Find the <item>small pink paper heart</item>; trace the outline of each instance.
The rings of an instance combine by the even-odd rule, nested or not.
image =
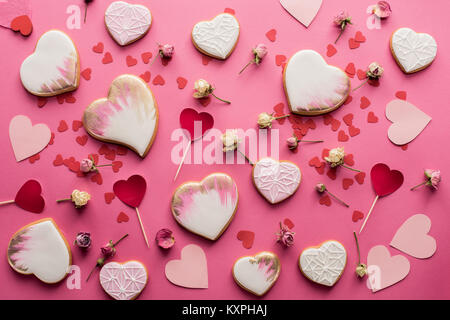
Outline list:
[[[208,275],[206,255],[200,246],[192,244],[184,247],[181,252],[181,260],[172,260],[167,263],[165,267],[165,274],[168,280],[174,284],[182,287],[191,288],[208,288]]]
[[[421,214],[416,214],[405,221],[396,233],[390,244],[393,247],[415,258],[424,259],[431,257],[436,252],[436,240],[428,234],[431,228],[431,221],[428,216]]]
[[[306,27],[308,27],[317,14],[322,4],[322,0],[280,0],[281,4],[287,12],[288,12],[296,19],[300,22]]]
[[[11,121],[9,127],[9,133],[10,139],[17,163],[40,152],[47,146],[51,138],[51,132],[47,125],[43,124],[37,124],[33,126],[30,119],[26,116],[22,115],[16,115]]]

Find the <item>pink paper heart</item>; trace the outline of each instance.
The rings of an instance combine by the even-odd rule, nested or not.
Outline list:
[[[51,138],[51,132],[47,125],[43,124],[37,124],[33,126],[30,119],[26,116],[22,115],[18,115],[11,120],[9,128],[9,135],[12,146],[17,162],[21,161],[42,151],[48,144]]]
[[[428,216],[421,214],[416,214],[405,221],[396,233],[390,244],[393,247],[415,258],[424,259],[431,257],[436,252],[436,240],[428,234],[431,228],[431,221]]]
[[[386,107],[386,118],[394,123],[388,128],[388,137],[395,145],[404,145],[415,139],[425,128],[431,120],[431,117],[412,104],[406,101],[397,99],[388,103]]]
[[[168,280],[174,284],[182,287],[191,288],[208,288],[208,276],[206,255],[202,249],[196,245],[192,244],[184,247],[181,252],[181,260],[172,260],[167,263],[165,267],[165,274]]]
[[[322,0],[280,0],[281,5],[283,6],[285,10],[289,12],[291,15],[305,26],[308,27],[317,14],[322,4]]]
[[[402,255],[391,256],[387,248],[383,245],[379,245],[374,247],[369,251],[367,260],[368,270],[368,278],[367,283],[369,288],[374,292],[384,289],[404,279],[408,274],[410,270],[410,262]]]

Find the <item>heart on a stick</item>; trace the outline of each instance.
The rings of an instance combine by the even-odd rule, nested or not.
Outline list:
[[[307,28],[311,23],[317,14],[322,4],[322,0],[280,0],[281,4],[287,12],[288,12],[296,19],[300,22]]]
[[[135,208],[139,207],[140,204],[145,194],[146,190],[146,182],[144,178],[139,175],[134,175],[126,180],[120,180],[116,182],[113,186],[113,190],[115,195],[123,202],[131,207]]]
[[[390,194],[396,191],[403,183],[404,179],[403,175],[400,171],[396,170],[391,170],[387,165],[382,163],[377,163],[371,170],[371,177],[372,185],[377,196],[382,197]]]
[[[181,127],[189,133],[188,139],[194,141],[199,139],[209,130],[214,126],[214,119],[209,113],[205,112],[198,113],[195,109],[187,108],[180,113],[180,123]]]

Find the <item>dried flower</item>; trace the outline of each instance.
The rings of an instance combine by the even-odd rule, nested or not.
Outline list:
[[[315,186],[316,191],[320,192],[318,193],[322,193],[326,191],[327,191],[327,190],[326,186],[322,183],[320,183]]]
[[[335,45],[339,39],[346,28],[348,24],[352,24],[351,19],[351,18],[347,12],[343,11],[341,11],[338,15],[334,17],[334,20],[333,20],[336,26],[338,26],[341,30],[336,40],[335,41]]]
[[[169,59],[173,57],[174,51],[175,50],[173,45],[169,44],[161,45],[160,44],[158,45],[159,49],[159,54],[161,57],[162,58]]]
[[[252,60],[244,66],[244,68],[238,73],[240,74],[249,66],[252,64],[254,64],[259,65],[268,52],[267,46],[263,44],[259,44],[254,48],[252,50],[253,56],[254,56]]]
[[[280,222],[280,229],[279,233],[276,233],[277,237],[277,242],[278,242],[282,244],[286,247],[289,247],[293,245],[294,243],[294,238],[295,232],[292,232],[288,227],[284,225]]]
[[[89,159],[83,159],[81,162],[80,166],[80,170],[85,173],[89,173],[91,171],[95,170],[95,166],[93,161]]]
[[[90,233],[88,232],[79,232],[76,237],[74,244],[75,245],[82,249],[88,249],[91,245],[91,240]]]
[[[67,201],[72,201],[77,209],[84,207],[88,202],[91,198],[90,194],[84,191],[80,191],[76,189],[72,191],[72,193],[70,198],[60,199],[56,201],[57,203]]]
[[[358,257],[358,261],[357,266],[355,271],[358,277],[362,278],[363,277],[367,274],[367,266],[360,261],[361,259],[359,244],[356,232],[353,232],[357,248]]]
[[[259,114],[257,123],[258,123],[259,128],[263,129],[272,127],[272,121],[275,120],[285,118],[290,116],[289,114],[278,117],[272,117],[274,116],[268,113],[264,112],[260,114]]]
[[[355,91],[364,85],[370,80],[371,81],[378,81],[381,77],[383,75],[384,71],[383,67],[378,63],[376,62],[372,62],[368,67],[366,71],[366,75],[367,79],[354,89],[351,91]]]
[[[298,146],[300,142],[317,143],[323,142],[323,140],[306,140],[298,139],[296,135],[294,134],[293,136],[289,137],[286,141],[287,145],[290,150],[295,150]]]
[[[339,147],[333,149],[329,151],[329,155],[325,158],[326,162],[333,168],[340,166],[341,166],[348,169],[353,171],[360,172],[360,171],[347,166],[344,163],[345,154],[344,149],[343,147]]]
[[[173,238],[173,233],[171,230],[163,228],[164,229],[159,230],[156,235],[155,240],[157,242],[158,246],[164,249],[168,249],[172,247],[174,245],[175,241],[174,236]]]
[[[205,80],[204,79],[200,79],[195,82],[194,87],[195,91],[193,95],[194,98],[199,99],[205,98],[211,95],[217,99],[225,103],[230,104],[231,102],[222,99],[218,97],[213,93],[215,89]]]
[[[347,207],[349,207],[349,205],[336,196],[330,192],[329,191],[323,183],[318,183],[315,187],[316,191],[320,193],[324,193],[325,192],[327,193],[336,200],[342,204]]]
[[[372,6],[372,13],[379,18],[387,18],[391,15],[392,11],[390,6],[388,2],[386,1],[379,1],[377,4]]]
[[[438,188],[438,186],[441,180],[441,174],[439,170],[430,169],[426,169],[424,172],[425,178],[426,176],[426,181],[412,188],[411,187],[411,191],[416,189],[424,185],[426,185],[435,189],[436,191]]]
[[[223,152],[233,151],[237,149],[238,145],[241,141],[242,140],[239,138],[237,133],[237,129],[233,129],[231,130],[226,130],[226,131],[221,137],[221,138],[223,145]]]

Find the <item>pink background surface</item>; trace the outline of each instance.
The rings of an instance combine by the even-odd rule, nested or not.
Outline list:
[[[87,23],[79,30],[68,30],[66,8],[71,4],[82,5],[82,1],[42,1],[33,1],[33,34],[27,39],[6,29],[0,29],[1,54],[0,65],[1,110],[0,199],[12,199],[20,186],[27,180],[33,178],[41,182],[46,203],[45,211],[39,215],[26,212],[13,205],[0,208],[2,225],[0,245],[5,254],[10,236],[23,225],[45,217],[53,217],[71,244],[78,231],[91,231],[94,246],[85,254],[72,246],[73,262],[82,268],[82,290],[67,290],[65,280],[56,285],[45,285],[32,276],[23,276],[13,271],[5,260],[0,265],[0,299],[108,299],[98,282],[98,270],[88,284],[84,280],[98,257],[100,246],[110,239],[116,240],[127,232],[131,236],[118,247],[115,261],[140,260],[148,267],[150,280],[140,299],[251,299],[255,297],[235,285],[230,269],[237,258],[266,250],[274,251],[281,258],[282,270],[279,281],[263,299],[450,299],[450,276],[447,271],[450,263],[448,160],[449,117],[446,93],[450,79],[448,53],[450,49],[446,25],[450,6],[447,0],[437,0],[427,4],[418,0],[391,0],[394,14],[382,23],[381,30],[368,30],[366,8],[376,0],[325,1],[308,30],[291,17],[277,1],[174,1],[140,1],[149,7],[155,19],[147,37],[123,49],[115,43],[104,28],[103,13],[110,1],[96,1],[89,6]],[[318,128],[309,131],[307,139],[325,139],[324,144],[302,145],[296,155],[285,148],[284,141],[292,132],[289,122],[279,126],[281,143],[280,158],[297,162],[303,173],[303,182],[294,197],[276,206],[269,205],[252,186],[250,165],[185,165],[176,183],[172,182],[177,166],[170,161],[171,132],[178,127],[178,115],[185,106],[209,112],[215,117],[215,127],[221,130],[228,128],[255,128],[259,112],[269,112],[280,102],[286,103],[282,87],[281,68],[275,65],[275,54],[290,56],[300,49],[313,49],[324,55],[328,62],[344,69],[350,61],[362,70],[375,59],[386,68],[379,88],[365,86],[354,93],[352,102],[333,113],[333,117],[340,120],[348,113],[355,113],[354,124],[362,133],[345,143],[337,142],[337,133],[323,124],[322,117],[314,118]],[[86,178],[79,178],[63,166],[55,167],[51,164],[59,152],[65,158],[72,156],[80,160],[93,151],[97,153],[102,143],[91,138],[83,148],[74,139],[84,133],[82,128],[76,133],[71,130],[72,120],[81,119],[84,108],[93,100],[105,96],[111,81],[122,73],[140,74],[150,69],[153,78],[160,73],[167,83],[163,86],[150,85],[160,108],[160,128],[155,142],[147,157],[142,161],[132,152],[116,159],[125,163],[118,174],[107,168],[102,169],[103,184],[99,186]],[[354,155],[355,167],[368,172],[375,163],[382,162],[403,172],[406,183],[395,193],[379,201],[360,241],[364,261],[372,245],[388,245],[398,227],[413,214],[425,212],[432,220],[431,234],[436,238],[438,250],[430,260],[420,260],[410,257],[411,271],[405,280],[373,295],[353,273],[357,258],[352,232],[359,229],[361,222],[355,223],[351,220],[353,210],[367,211],[375,195],[367,176],[364,185],[355,184],[346,191],[342,190],[342,178],[355,176],[351,171],[340,169],[336,180],[332,181],[325,175],[321,176],[307,163],[312,157],[321,155],[322,149],[341,146]],[[21,63],[33,50],[39,35],[53,27],[68,33],[77,45],[81,58],[81,69],[93,68],[91,81],[81,80],[80,88],[74,93],[76,103],[59,105],[54,97],[42,108],[37,108],[37,98],[27,93],[20,84],[19,71]],[[236,181],[241,194],[237,214],[227,230],[217,242],[211,242],[189,233],[177,225],[170,212],[170,200],[174,189],[185,180],[201,180],[207,173],[228,172]],[[202,56],[191,43],[190,30],[197,21],[210,19],[227,8],[234,8],[241,27],[240,39],[233,54],[226,62],[212,61],[206,66],[202,64]],[[309,281],[298,271],[297,260],[302,249],[334,238],[344,244],[348,252],[348,265],[336,287],[326,289]],[[413,75],[405,76],[393,61],[388,44],[390,34],[401,26],[432,34],[438,43],[438,55],[432,67]],[[151,241],[151,248],[146,248],[134,211],[116,199],[109,205],[104,202],[104,192],[111,192],[113,182],[139,173],[147,179],[148,190],[140,208],[148,235],[152,241],[159,228],[168,227],[174,231],[177,243],[170,251],[164,252]],[[385,107],[399,89],[407,92],[407,99],[433,118],[423,133],[404,150],[392,144],[387,137],[389,122],[384,116]],[[46,123],[56,135],[55,142],[40,154],[40,160],[32,164],[27,160],[16,164],[8,136],[8,122],[17,114],[27,114],[34,123]],[[164,265],[171,259],[179,258],[181,248],[190,243],[198,244],[205,250],[208,261],[209,290],[191,290],[174,286],[164,277]],[[202,77],[215,84],[217,95],[232,100],[231,106],[214,101],[205,108],[191,97],[193,82]],[[156,42],[173,43],[176,49],[175,58],[165,67],[158,61],[151,67],[142,63],[140,53],[156,50]],[[330,58],[325,56],[327,45],[335,40],[338,30],[331,24],[332,16],[343,9],[349,10],[355,24],[350,26],[336,46],[338,53]],[[274,241],[278,225],[286,217],[295,223],[296,240],[293,247],[284,249]],[[68,196],[75,187],[90,192],[94,198],[83,212],[76,211],[70,203],[56,204],[54,200]],[[437,193],[426,188],[411,192],[409,187],[423,181],[423,168],[436,168],[442,171],[443,181]],[[348,210],[334,201],[331,207],[320,206],[314,184],[321,182],[352,205]],[[239,77],[237,72],[250,58],[250,48],[261,42],[268,44],[269,55],[258,68],[253,66]],[[253,249],[245,250],[235,236],[241,230],[253,230],[256,234]],[[92,47],[101,40],[114,59],[112,64],[102,65],[102,55],[93,52]],[[368,40],[355,50],[348,49],[348,39],[361,30]],[[367,96],[373,104],[365,110],[359,109],[360,96]],[[130,216],[130,222],[118,224],[115,219],[121,210]],[[175,80],[179,75],[188,79],[187,87],[180,91]],[[264,35],[272,28],[277,29],[277,39],[273,44]],[[137,58],[139,63],[130,69],[125,62],[127,54]],[[70,129],[63,133],[56,132],[60,120],[66,120]],[[380,120],[375,124],[367,123],[367,113],[372,110]],[[400,254],[397,250],[389,247],[390,254]],[[101,163],[110,162],[101,156]],[[360,82],[355,76],[353,86]],[[340,128],[348,132],[343,122]]]

